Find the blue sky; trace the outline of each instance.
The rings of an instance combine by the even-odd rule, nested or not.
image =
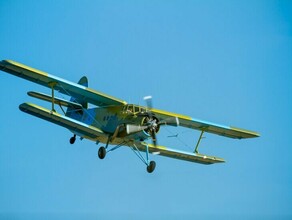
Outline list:
[[[27,97],[26,92],[31,90],[49,93],[47,89],[5,73],[0,73],[1,110],[0,141],[0,217],[4,219],[82,219],[87,218],[118,219],[162,219],[193,219],[197,217],[201,219],[290,219],[292,215],[291,129],[292,61],[292,5],[290,1],[257,1],[0,1],[0,59],[11,59],[42,70],[74,82],[84,75],[88,77],[90,87],[133,103],[142,104],[144,95],[153,95],[154,107],[221,124],[231,125],[257,131],[261,134],[260,138],[248,140],[235,140],[209,134],[202,142],[201,152],[225,158],[228,162],[219,165],[205,166],[157,156],[152,156],[158,166],[151,176],[146,172],[145,167],[127,147],[109,154],[104,161],[97,159],[97,146],[88,140],[78,141],[72,147],[69,143],[70,131],[23,113],[18,108],[19,104],[29,101],[49,108],[49,104]],[[184,150],[192,150],[199,135],[197,131],[167,128],[158,135],[160,144]],[[180,140],[166,136],[179,133]]]

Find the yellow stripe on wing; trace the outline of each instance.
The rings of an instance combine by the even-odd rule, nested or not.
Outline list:
[[[188,120],[192,120],[192,118],[191,117],[179,114],[165,111],[163,110],[155,109],[151,109],[152,112],[155,113],[163,115],[170,117],[178,117],[180,119]]]

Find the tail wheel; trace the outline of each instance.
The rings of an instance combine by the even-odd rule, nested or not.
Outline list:
[[[147,167],[147,171],[148,173],[152,173],[155,169],[156,165],[155,161],[150,161],[149,165]]]
[[[104,147],[100,147],[98,151],[98,156],[100,159],[104,159],[106,155],[106,148]]]
[[[76,140],[76,135],[74,133],[74,136],[70,138],[69,142],[71,143],[69,144],[74,144]]]

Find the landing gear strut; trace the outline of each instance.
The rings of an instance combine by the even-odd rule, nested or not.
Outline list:
[[[131,146],[131,148],[138,158],[146,165],[146,169],[148,173],[152,173],[155,169],[156,165],[155,161],[149,161],[149,151],[148,144],[146,144],[146,148],[145,150],[146,154],[146,158],[144,158],[139,149],[134,143],[132,148]]]
[[[71,143],[69,144],[74,144],[76,140],[76,134],[74,134],[74,136],[70,138],[69,142]]]
[[[111,139],[110,135],[107,140],[106,146],[104,148],[103,146],[99,148],[98,152],[98,156],[100,159],[104,159],[106,155],[108,146]]]

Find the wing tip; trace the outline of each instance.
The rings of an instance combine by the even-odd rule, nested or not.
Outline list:
[[[20,64],[14,61],[9,59],[5,59],[5,60],[0,61],[0,63],[5,65],[6,64]]]
[[[237,138],[241,139],[246,138],[255,138],[260,137],[260,134],[257,132],[243,129],[234,127],[231,127],[232,130],[240,133],[241,135]]]

